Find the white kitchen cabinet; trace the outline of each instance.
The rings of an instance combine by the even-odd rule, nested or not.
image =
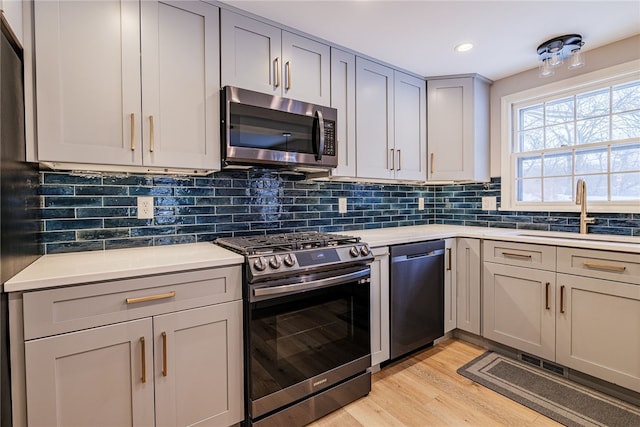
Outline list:
[[[356,93],[357,177],[362,178],[411,180],[425,181],[426,177],[426,120],[426,109],[424,81],[363,58],[356,57]]]
[[[389,340],[390,336],[389,323],[389,251],[388,247],[381,247],[377,248],[373,248],[372,252],[375,258],[371,265],[371,281],[370,285],[371,291],[371,365],[374,366],[389,359],[390,355],[390,345]]]
[[[355,55],[331,47],[331,107],[336,108],[338,113],[337,122],[338,160],[338,166],[330,172],[332,176],[343,177],[356,177],[356,102],[355,63]]]
[[[329,46],[284,30],[254,19],[223,9],[221,13],[221,63],[222,73],[221,78],[222,86],[228,85],[322,105],[330,105],[330,74],[331,70]]]
[[[228,267],[29,292],[23,294],[27,417],[29,426],[60,425],[176,426],[199,425],[227,426],[243,421],[243,379],[241,267]]]
[[[640,256],[636,254],[568,248],[558,248],[558,273],[557,277],[559,306],[556,312],[556,361],[568,367],[635,391],[640,393],[640,278],[637,274],[640,263]]]
[[[471,238],[458,238],[456,245],[456,290],[457,294],[456,305],[457,328],[478,335],[481,333],[481,267],[480,240]]]
[[[445,317],[444,324],[446,333],[457,328],[457,298],[456,273],[457,269],[456,250],[456,238],[451,238],[449,239],[445,239],[445,260],[444,283],[444,313]]]
[[[219,63],[218,8],[200,1],[149,1],[137,2],[112,0],[97,2],[37,1],[33,8],[36,71],[37,151],[38,160],[62,167],[70,163],[108,165],[126,167],[205,169],[209,170],[219,168],[219,131],[216,125],[219,108]]]
[[[427,79],[428,141],[429,164],[428,180],[437,181],[490,181],[489,112],[489,91],[490,81],[478,75],[468,77]]]

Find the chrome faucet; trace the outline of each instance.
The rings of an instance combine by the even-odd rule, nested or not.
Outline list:
[[[576,197],[576,204],[581,205],[580,224],[580,234],[586,234],[588,230],[586,225],[595,223],[595,218],[589,218],[587,215],[587,211],[586,207],[587,203],[587,191],[586,182],[581,178],[577,180]]]

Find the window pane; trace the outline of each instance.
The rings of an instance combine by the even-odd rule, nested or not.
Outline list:
[[[570,175],[572,171],[572,153],[561,153],[559,154],[546,154],[544,157],[544,177],[552,176]]]
[[[525,179],[516,181],[517,195],[517,201],[526,202],[539,202],[542,200],[541,191],[541,179]]]
[[[551,126],[546,129],[546,137],[545,148],[556,148],[566,146],[573,145],[574,127],[574,123],[566,123],[561,125]]]
[[[611,148],[611,172],[636,171],[640,171],[640,143],[615,146]]]
[[[564,202],[572,200],[572,177],[568,177],[544,178],[544,202]]]
[[[613,87],[612,99],[613,109],[613,113],[615,113],[633,110],[640,109],[640,80]]]
[[[635,138],[640,138],[640,111],[635,111],[633,112],[624,113],[612,116],[612,131],[613,133],[612,140]]]
[[[573,96],[555,101],[549,102],[546,105],[546,115],[545,120],[547,125],[552,124],[565,123],[565,122],[574,120],[574,101]]]
[[[610,92],[608,87],[600,90],[579,95],[576,98],[576,116],[578,119],[604,115],[609,115],[609,108]]]
[[[606,116],[577,122],[577,144],[584,144],[608,141],[609,139],[609,116]]]
[[[614,174],[611,175],[611,199],[617,201],[638,201],[640,198],[640,172],[634,172],[636,173]]]
[[[540,150],[544,148],[544,129],[537,129],[533,130],[520,132],[519,136],[520,148],[519,152],[526,152],[531,151]]]
[[[587,201],[607,201],[608,187],[607,177],[606,173],[601,175],[594,175],[582,176],[586,183],[587,187]],[[576,176],[576,181],[577,183],[577,178],[581,178]]]
[[[608,169],[608,153],[606,148],[597,148],[599,149],[587,150],[582,150],[576,151],[576,164],[575,173],[578,174],[606,173]]]
[[[528,129],[536,127],[542,127],[544,124],[544,115],[543,104],[528,107],[520,110],[520,123],[519,121],[520,130]]]
[[[536,156],[530,156],[526,157],[518,158],[517,163],[517,178],[540,177],[542,173],[541,164],[541,156],[540,155]]]

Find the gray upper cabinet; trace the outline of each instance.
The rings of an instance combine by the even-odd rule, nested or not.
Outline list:
[[[417,181],[426,181],[426,118],[425,81],[366,59],[357,57],[356,62],[356,95],[357,111],[356,115],[357,153],[357,174],[359,178],[397,179]]]
[[[337,49],[331,48],[331,107],[336,108],[338,113],[337,124],[338,158],[338,166],[332,172],[332,176],[351,177],[356,177],[356,128],[355,124],[356,110],[355,61],[355,55]]]
[[[330,105],[330,46],[318,42],[289,32],[257,20],[223,9],[221,13],[221,51],[222,71],[221,80],[222,86],[230,85],[265,93],[277,95],[322,105]]]
[[[489,134],[489,81],[479,76],[472,77],[431,79],[427,80],[428,126],[428,141],[429,163],[428,180],[439,181],[489,181],[490,177],[489,163],[490,159]]]
[[[218,7],[196,1],[175,2],[159,1],[133,2],[116,0],[96,2],[40,1],[33,4],[36,71],[35,77],[37,116],[38,160],[42,162],[197,169],[219,169],[219,131],[217,126],[219,71],[219,44]]]

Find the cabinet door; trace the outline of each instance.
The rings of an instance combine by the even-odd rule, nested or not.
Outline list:
[[[283,81],[283,96],[320,105],[330,105],[330,77],[331,67],[329,46],[307,38],[283,31],[282,35]]]
[[[429,179],[434,180],[458,180],[467,178],[466,171],[470,169],[474,163],[472,147],[465,147],[466,141],[472,141],[473,133],[473,119],[472,79],[467,78],[452,79],[428,81],[428,103],[429,119],[428,136],[430,164]]]
[[[275,27],[247,17],[222,9],[221,14],[221,80],[222,86],[230,85],[265,93],[281,95],[281,87],[283,83],[281,49],[281,30]]]
[[[561,301],[557,310],[556,362],[640,393],[640,286],[631,284],[558,273],[558,297]]]
[[[481,333],[480,316],[480,309],[481,305],[480,296],[480,281],[481,273],[480,250],[480,241],[476,239],[463,238],[457,239],[456,256],[456,290],[457,294],[456,303],[457,327],[468,332],[478,335]]]
[[[140,165],[142,160],[140,102],[140,41],[139,2],[115,1],[39,1],[34,3],[35,51],[36,55],[38,160],[102,164]]]
[[[357,107],[356,116],[357,154],[357,176],[363,178],[378,178],[391,179],[395,177],[394,156],[394,116],[393,103],[394,97],[393,70],[387,67],[365,59],[356,57],[356,101]]]
[[[154,317],[155,351],[156,409],[156,426],[228,426],[242,421],[244,417],[243,392],[242,313],[242,301],[231,302]]]
[[[355,104],[356,98],[355,75],[355,55],[331,48],[331,107],[336,108],[338,113],[337,121],[338,165],[331,173],[335,176],[356,177],[356,109]]]
[[[490,339],[546,359],[553,361],[555,357],[555,272],[484,262],[484,273],[483,336]]]
[[[219,41],[218,8],[200,1],[142,1],[142,57],[143,131],[144,144],[143,163],[148,166],[202,169],[219,169]]]
[[[27,391],[27,415],[30,426],[154,426],[154,398],[152,326],[150,318],[133,321],[25,342],[26,385]]]
[[[389,323],[389,251],[387,247],[371,249],[376,258],[371,265],[371,357],[371,362],[372,366],[379,364],[389,359],[390,355],[389,336],[390,338]]]
[[[445,333],[451,331],[457,327],[457,307],[456,274],[457,269],[456,264],[456,238],[445,239],[445,256],[444,295]]]
[[[426,107],[426,84],[425,80],[396,71],[394,71],[394,113],[395,121],[394,125],[395,135],[394,141],[395,151],[395,179],[425,181],[427,177],[426,170],[426,150],[427,146],[426,133],[426,122],[427,118]]]

